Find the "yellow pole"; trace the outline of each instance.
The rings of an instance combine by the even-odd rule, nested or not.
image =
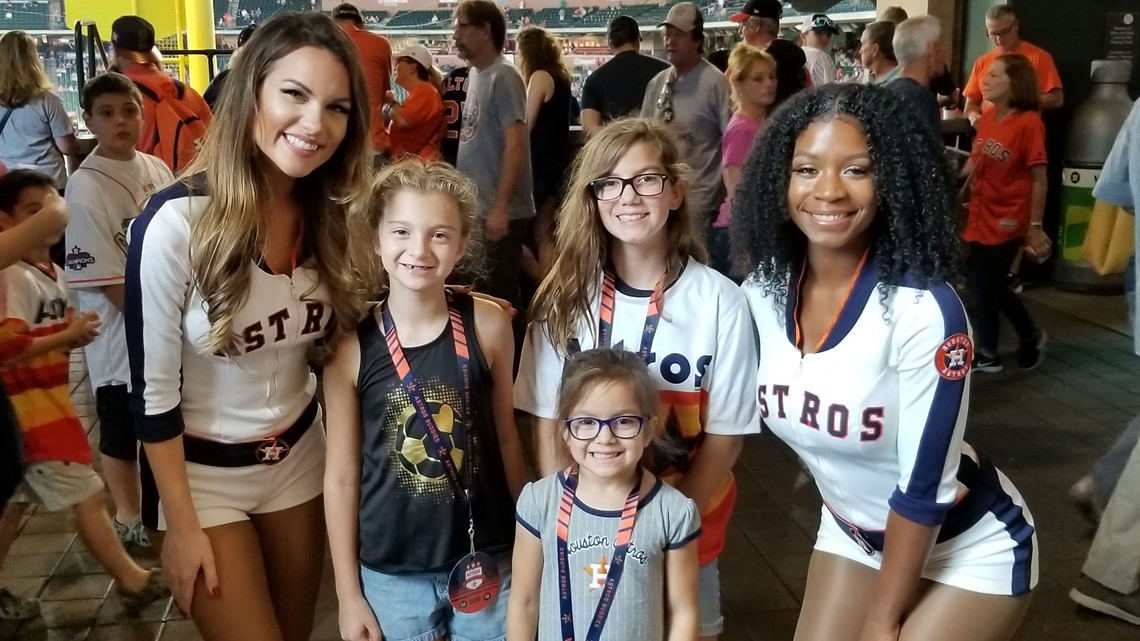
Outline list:
[[[211,0],[185,0],[185,22],[187,46],[190,50],[215,49],[216,45],[214,26],[213,6]],[[204,91],[209,82],[209,62],[206,56],[199,55],[189,56],[189,75],[190,85],[200,92]]]

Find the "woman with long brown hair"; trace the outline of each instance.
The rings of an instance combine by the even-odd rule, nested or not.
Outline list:
[[[200,154],[179,182],[155,194],[131,228],[126,270],[125,321],[132,376],[132,410],[142,451],[143,520],[160,554],[179,608],[190,615],[206,640],[303,641],[310,637],[325,548],[322,496],[325,449],[320,408],[314,400],[316,380],[308,359],[315,344],[332,342],[355,327],[363,311],[362,279],[356,276],[349,222],[366,203],[371,172],[367,90],[355,47],[331,19],[318,13],[280,15],[259,28],[236,59]]]
[[[62,189],[66,186],[67,174],[64,156],[84,156],[94,148],[94,141],[82,142],[76,138],[74,126],[60,98],[52,92],[53,86],[39,56],[34,37],[22,31],[12,31],[0,36],[0,60],[6,61],[0,67],[0,159],[9,169],[30,168],[40,171],[53,178],[57,188]]]
[[[554,227],[554,215],[570,160],[571,80],[569,72],[563,61],[560,46],[551,33],[538,27],[528,27],[518,33],[516,59],[527,88],[527,120],[530,136],[533,191],[536,214],[534,236],[537,246],[541,277],[549,267],[551,259],[549,255]]]

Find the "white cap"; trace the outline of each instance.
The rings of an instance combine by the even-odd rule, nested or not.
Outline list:
[[[433,57],[426,47],[419,45],[413,45],[400,50],[393,54],[393,59],[397,60],[401,58],[409,58],[419,63],[426,70],[430,70],[433,66],[434,62]]]
[[[682,32],[689,33],[698,28],[703,27],[703,17],[695,4],[688,2],[682,2],[672,6],[669,11],[665,20],[656,26],[660,27],[668,25],[674,27]]]

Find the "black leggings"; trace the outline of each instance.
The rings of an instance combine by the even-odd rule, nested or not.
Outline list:
[[[24,469],[19,425],[16,419],[9,399],[5,391],[0,387],[0,511],[4,507],[23,479]]]
[[[977,351],[988,355],[997,356],[1000,314],[1007,316],[1014,327],[1022,343],[1030,343],[1036,339],[1038,330],[1018,295],[1010,288],[1008,274],[1018,250],[1024,244],[1021,238],[998,245],[986,245],[975,242],[968,242],[967,273],[968,283],[972,296],[970,314],[973,326]]]

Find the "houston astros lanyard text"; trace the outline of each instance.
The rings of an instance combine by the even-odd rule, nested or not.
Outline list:
[[[604,271],[599,314],[598,343],[599,348],[609,347],[612,338],[614,317],[616,302],[616,278],[609,269]],[[660,318],[660,307],[663,295],[665,276],[663,274],[653,289],[646,315],[639,352],[643,359],[648,363],[653,342]]]
[[[610,561],[604,586],[585,637],[585,641],[599,641],[603,629],[609,614],[624,567],[624,562],[630,545],[639,503],[639,492],[641,479],[639,473],[638,480],[627,497],[620,518],[614,551]],[[569,563],[569,532],[571,515],[578,483],[578,468],[571,468],[565,480],[557,521],[557,557],[559,576],[559,594],[561,638],[566,641],[576,641],[573,618],[573,607]]]

